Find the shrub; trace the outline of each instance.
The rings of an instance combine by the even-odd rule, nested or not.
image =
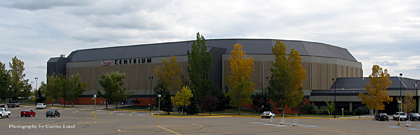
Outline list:
[[[357,107],[359,108],[355,109],[354,113],[355,115],[368,114],[369,112],[369,110],[365,107]]]
[[[312,113],[315,114],[319,115],[324,113],[326,111],[321,107],[322,108],[318,108],[318,106],[313,106]]]

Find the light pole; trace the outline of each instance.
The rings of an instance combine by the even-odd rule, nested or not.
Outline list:
[[[416,103],[418,103],[418,99],[417,86],[417,79],[416,81],[416,85],[415,83],[416,91]],[[418,113],[418,109],[415,111]],[[418,106],[416,107],[418,108]]]
[[[402,106],[403,102],[402,103],[401,89],[401,78],[403,74],[401,72],[399,75],[400,88],[399,86],[400,90],[400,113],[398,113],[398,127],[400,124],[400,118],[402,110]]]
[[[336,104],[336,84],[332,84],[334,85],[334,108]],[[336,114],[333,112],[331,113],[334,113],[334,118],[336,118]],[[335,83],[334,80],[336,79],[332,78],[333,83]]]
[[[268,93],[268,108],[271,112],[272,110],[271,111],[270,99],[270,94],[269,89],[267,89]],[[266,79],[268,81],[269,81],[267,76]],[[284,110],[282,111],[284,112]],[[284,113],[282,114],[284,115]],[[283,107],[284,109],[284,106]]]
[[[35,77],[36,82],[35,83],[36,85],[35,90],[37,90],[37,93],[36,100],[35,104],[37,104],[40,94],[40,92],[37,88],[37,83],[38,77]]]
[[[151,96],[152,98],[151,94],[153,82],[153,76],[149,77],[149,78],[151,85],[150,86],[149,99],[149,111],[151,111]]]
[[[160,106],[160,102],[161,94],[158,94],[159,101],[158,106],[158,118],[157,125],[159,128],[159,118]]]

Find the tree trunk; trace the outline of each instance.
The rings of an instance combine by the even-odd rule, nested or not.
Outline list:
[[[72,107],[74,107],[74,99],[72,102]]]
[[[182,117],[184,115],[183,110],[184,106],[180,106],[182,107]]]
[[[238,108],[238,115],[240,115],[240,105]]]
[[[66,102],[65,104],[66,101],[65,98],[63,98],[64,107],[66,106]]]

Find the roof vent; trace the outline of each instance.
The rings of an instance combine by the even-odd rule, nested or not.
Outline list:
[[[65,58],[65,55],[63,54],[60,55],[61,58]]]

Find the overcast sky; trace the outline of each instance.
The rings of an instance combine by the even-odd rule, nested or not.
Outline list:
[[[364,77],[371,73],[372,64],[377,64],[389,70],[390,76],[396,76],[401,72],[404,77],[420,79],[420,60],[420,0],[337,0],[308,0],[304,1],[296,0],[290,2],[277,0],[267,1],[240,0],[236,1],[214,0],[203,1],[195,0],[182,1],[172,0],[151,0],[147,1],[133,0],[60,0],[1,0],[0,5],[0,62],[9,63],[14,55],[25,62],[25,68],[26,78],[33,82],[35,77],[39,77],[38,85],[45,80],[46,70],[46,64],[49,58],[57,57],[61,54],[69,55],[72,51],[80,49],[178,41],[194,40],[196,32],[200,32],[206,39],[227,38],[266,38],[311,41],[329,44],[345,48],[349,50],[357,60],[363,64]]]

